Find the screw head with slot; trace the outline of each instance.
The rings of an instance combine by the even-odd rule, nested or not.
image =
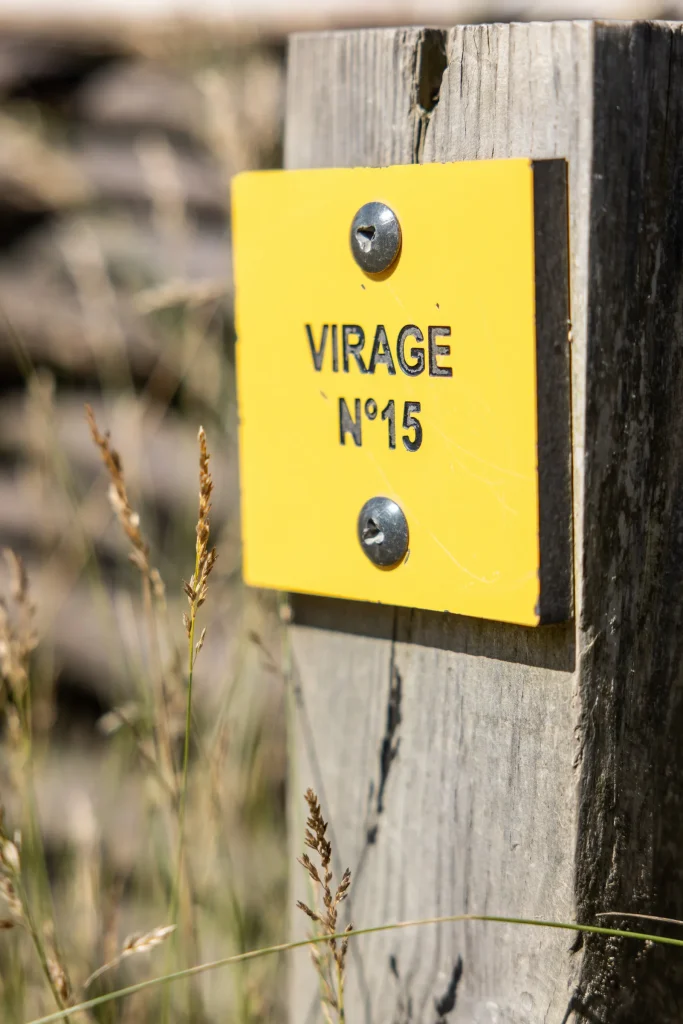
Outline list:
[[[389,269],[397,257],[401,246],[401,229],[397,218],[393,211],[383,203],[374,201],[367,203],[360,208],[353,219],[350,237],[351,251],[358,265],[368,274],[379,274]]]
[[[358,538],[362,549],[371,562],[382,568],[391,568],[399,564],[407,553],[409,536],[407,520],[400,506],[389,498],[378,496],[370,499],[363,505],[358,518],[357,528]]]

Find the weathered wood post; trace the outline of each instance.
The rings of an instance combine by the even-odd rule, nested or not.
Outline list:
[[[683,917],[683,212],[683,44],[680,26],[669,24],[548,23],[367,31],[295,36],[290,44],[285,167],[332,168],[515,158],[567,161],[570,328],[559,345],[559,359],[571,351],[571,428],[574,598],[568,622],[534,628],[457,615],[306,596],[293,597],[292,643],[295,716],[291,778],[292,821],[301,823],[304,787],[314,786],[329,818],[337,869],[352,868],[351,916],[356,926],[463,912],[594,922],[596,912],[617,910]],[[683,1003],[683,961],[676,951],[595,937],[573,940],[570,933],[475,923],[375,934],[352,943],[346,1015],[350,1024],[397,1024],[401,1022],[679,1022]],[[536,198],[536,303],[566,276],[561,238],[539,266],[539,231],[557,232],[557,203],[541,205]],[[291,1021],[319,1020],[315,977],[305,956],[292,965]],[[562,380],[549,392],[539,354],[538,416],[563,418]],[[539,433],[539,462],[564,459],[562,444],[543,456]],[[300,850],[300,831],[292,829],[293,854]],[[301,224],[314,243],[316,223]],[[305,892],[297,872],[293,889]]]

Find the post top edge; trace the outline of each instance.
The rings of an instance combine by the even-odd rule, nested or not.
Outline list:
[[[419,33],[430,30],[450,32],[460,29],[472,30],[478,28],[513,29],[548,26],[558,28],[589,29],[594,27],[619,29],[649,26],[671,30],[680,30],[683,25],[683,21],[667,19],[623,19],[595,18],[593,19],[572,19],[454,23],[388,25],[326,29],[309,29],[292,32],[288,36],[288,40],[295,43],[325,39],[355,38],[362,35],[384,35],[388,36],[398,33]]]

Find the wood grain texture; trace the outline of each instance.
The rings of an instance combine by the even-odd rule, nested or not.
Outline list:
[[[347,865],[355,872],[350,912],[356,925],[466,911],[569,919],[615,908],[683,916],[681,874],[683,773],[680,591],[683,568],[683,362],[681,350],[681,35],[672,25],[559,23],[460,27],[446,33],[410,29],[295,37],[290,54],[286,158],[288,167],[519,157],[568,160],[569,192],[575,598],[578,624],[533,630],[454,617],[299,597],[293,604],[293,687],[292,842],[297,851],[302,814],[297,795],[313,784],[330,819],[338,872]],[[382,934],[354,942],[348,982],[348,1021],[373,1023],[624,1021],[679,1021],[683,990],[680,969],[666,951],[591,940],[583,951],[563,934],[475,924]],[[318,1020],[313,970],[302,956],[292,965],[291,1020]],[[305,894],[305,884],[295,875],[296,895]]]
[[[643,24],[633,27],[597,26],[595,37],[595,117],[590,228],[591,249],[587,365],[584,529],[581,555],[585,566],[581,627],[586,640],[580,678],[582,763],[577,861],[577,901],[583,918],[602,908],[683,918],[683,457],[683,63],[681,26]],[[683,962],[657,948],[641,950],[623,942],[588,941],[579,990],[580,1003],[599,1020],[677,1022],[683,1017]]]

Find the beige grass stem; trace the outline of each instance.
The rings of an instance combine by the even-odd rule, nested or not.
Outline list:
[[[48,953],[33,914],[28,896],[19,871],[11,878],[21,907],[22,917],[22,922],[29,934],[42,969],[59,1010],[58,1019],[69,1022],[71,1009],[66,1007],[68,996],[66,981],[60,986],[59,977],[67,978],[57,962],[49,957]]]
[[[26,849],[20,852],[21,843],[10,839],[4,832],[3,810],[0,806],[0,892],[13,915],[12,925],[22,925],[29,934],[42,969],[58,1007],[63,1010],[68,1003],[69,988],[67,976],[54,937],[54,916],[41,833],[38,821],[33,774],[33,733],[31,703],[30,660],[38,642],[35,620],[36,610],[30,591],[28,577],[22,559],[9,548],[3,552],[12,576],[11,594],[14,614],[13,619],[4,600],[0,599],[0,687],[4,686],[13,709],[16,728],[14,743],[22,748],[18,773],[22,801],[26,809],[30,852],[36,869],[39,911],[41,919],[41,900],[47,904],[53,936],[53,956],[49,955],[24,882],[23,872],[26,858]]]
[[[196,531],[195,564],[194,572],[189,582],[183,584],[189,605],[189,613],[183,617],[188,643],[188,675],[182,773],[180,792],[176,878],[173,895],[171,920],[175,921],[177,915],[184,849],[184,830],[189,770],[189,755],[192,720],[192,693],[195,661],[204,643],[205,629],[196,643],[195,636],[197,613],[206,600],[208,589],[208,580],[216,560],[216,548],[209,548],[210,526],[209,517],[213,484],[209,468],[209,456],[204,428],[200,427],[198,432],[199,454],[199,507]]]
[[[208,592],[208,581],[217,557],[215,547],[209,547],[211,497],[213,489],[213,482],[209,468],[210,457],[204,428],[200,426],[198,433],[199,455],[199,505],[196,529],[195,566],[190,581],[183,584],[189,605],[189,613],[184,613],[183,620],[187,637],[188,650],[186,708],[181,781],[179,797],[178,824],[178,841],[175,877],[171,896],[170,919],[173,924],[177,924],[180,906],[180,892],[184,869],[185,837],[185,823],[189,776],[189,757],[192,728],[192,702],[194,669],[197,657],[203,645],[206,631],[202,631],[199,640],[195,641],[197,613],[206,600]],[[168,1018],[168,1002],[164,1008],[164,1019]]]
[[[163,584],[158,570],[152,566],[149,556],[149,546],[141,531],[139,514],[131,507],[121,457],[110,441],[109,434],[100,432],[92,407],[86,403],[85,408],[86,417],[93,441],[100,453],[101,459],[110,477],[109,500],[117,519],[131,546],[129,559],[141,574],[143,605],[150,643],[157,662],[156,669],[152,672],[156,728],[152,730],[161,775],[174,784],[175,774],[166,696],[164,684],[154,603],[154,596],[163,594]]]

